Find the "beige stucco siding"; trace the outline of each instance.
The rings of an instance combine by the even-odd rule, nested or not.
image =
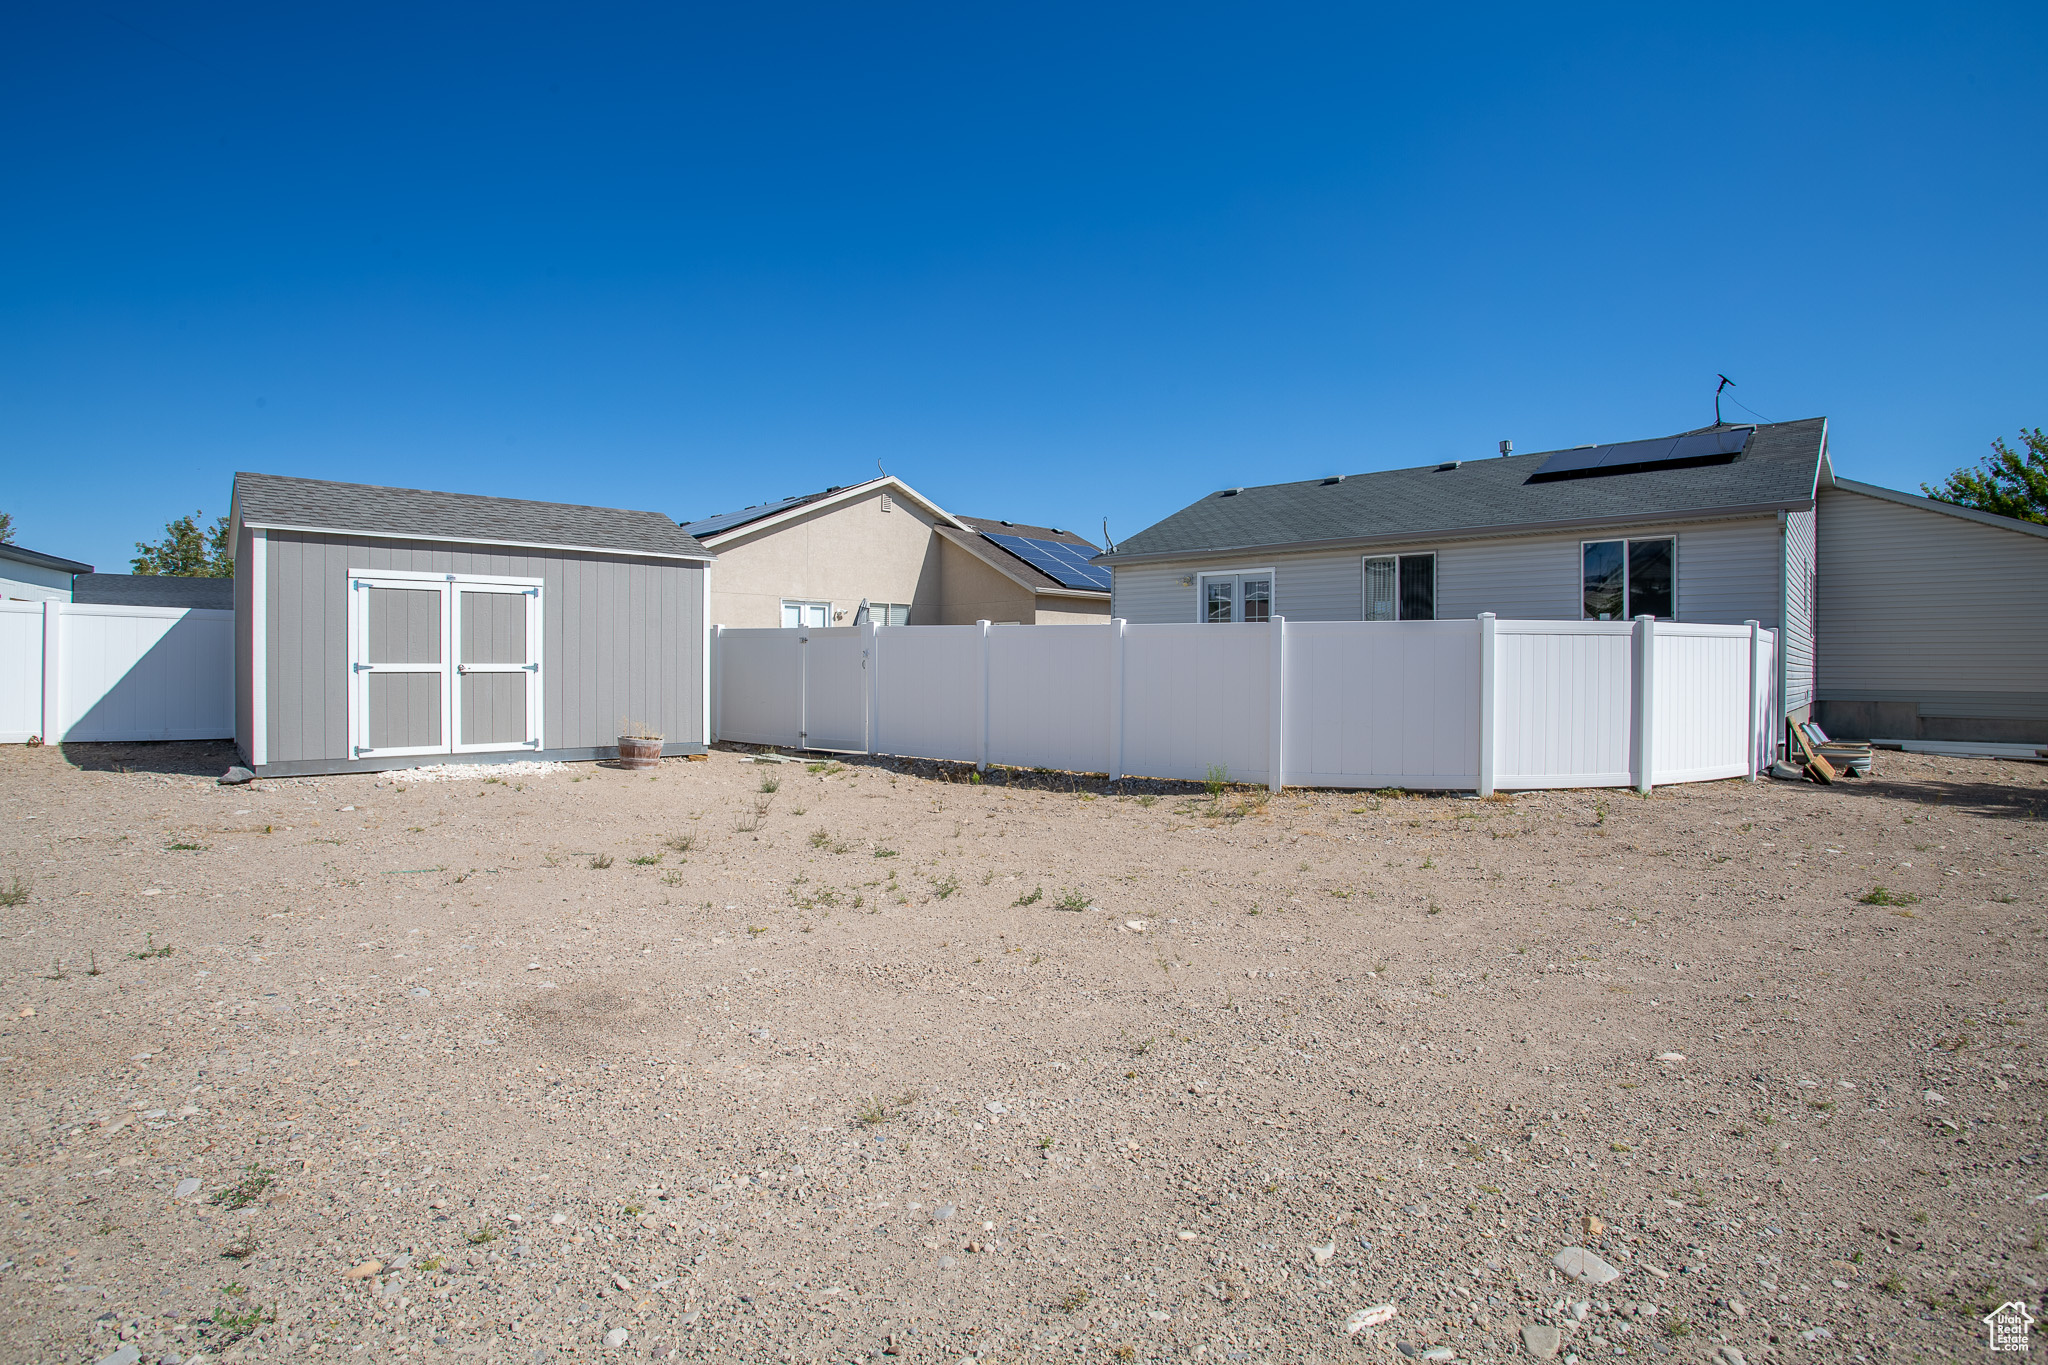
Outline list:
[[[958,546],[938,539],[941,566],[939,624],[971,624],[980,620],[1028,624],[1035,622],[1034,593]]]
[[[884,495],[880,490],[863,498],[715,543],[711,582],[711,622],[733,627],[779,627],[784,599],[831,602],[835,625],[849,624],[859,601],[909,603],[911,624],[938,624],[942,601],[940,547],[929,516],[900,496],[889,496],[891,510],[883,511]]]
[[[1035,623],[1047,625],[1073,625],[1106,624],[1111,618],[1107,603],[1046,595],[1038,598]]]

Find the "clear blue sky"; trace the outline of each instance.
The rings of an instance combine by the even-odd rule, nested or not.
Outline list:
[[[2048,417],[2047,5],[1474,7],[1212,5],[248,6],[17,1],[0,47],[0,497],[22,544],[125,570],[132,545],[179,511],[225,512],[235,469],[658,509],[685,518],[859,478],[883,464],[953,510],[1128,535],[1215,487],[1380,468],[1669,432],[1709,421],[1715,372],[1739,381],[1731,396],[1771,419],[1827,414],[1845,475],[1913,489]]]

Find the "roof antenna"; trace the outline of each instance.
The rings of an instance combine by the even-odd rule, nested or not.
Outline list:
[[[1715,423],[1717,427],[1722,424],[1720,398],[1722,390],[1736,383],[1723,374],[1716,374],[1720,382],[1715,392]]]
[[[1115,553],[1115,546],[1110,537],[1106,515],[1102,521],[1103,538],[1106,551],[1111,553]]]
[[[878,457],[876,461],[878,471],[882,476],[886,477],[886,470],[883,468],[881,459]]]

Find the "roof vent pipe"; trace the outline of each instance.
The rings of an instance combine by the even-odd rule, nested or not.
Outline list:
[[[1512,440],[1504,439],[1499,442],[1499,452],[1502,457],[1507,457],[1513,454],[1513,444]]]

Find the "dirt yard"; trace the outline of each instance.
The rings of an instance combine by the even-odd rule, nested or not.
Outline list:
[[[216,787],[224,746],[0,750],[0,1060],[8,1102],[0,1171],[0,1357],[22,1361],[714,1359],[728,1361],[1348,1361],[1662,1358],[1678,1361],[1968,1358],[1983,1350],[1978,1315],[2013,1297],[2042,1313],[2048,1190],[2043,1137],[2047,767],[1879,754],[1875,778],[1828,789],[1768,783],[1470,799],[1349,793],[1221,794],[873,763],[666,762],[655,777],[592,766],[496,780],[361,776]],[[1552,1258],[1585,1247],[1621,1274],[1599,1289],[1562,1278]]]

